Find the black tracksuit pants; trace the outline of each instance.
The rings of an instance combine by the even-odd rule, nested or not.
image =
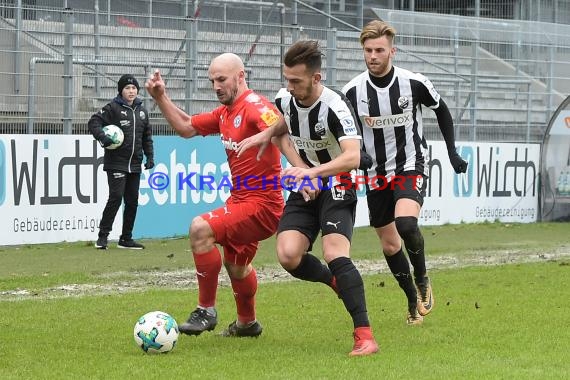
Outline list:
[[[124,202],[122,233],[120,237],[121,240],[128,240],[132,239],[132,232],[137,212],[140,181],[140,173],[129,173],[111,170],[106,172],[107,174],[109,190],[109,197],[106,204],[99,227],[99,236],[107,236],[111,230],[116,214],[120,207],[123,200]]]

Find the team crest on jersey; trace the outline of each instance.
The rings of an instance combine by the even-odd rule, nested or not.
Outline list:
[[[320,122],[317,122],[314,128],[316,134],[322,137],[326,134],[324,125]]]
[[[342,187],[332,187],[331,191],[332,199],[335,200],[344,200],[345,193],[345,189]]]
[[[142,110],[141,112],[140,110],[139,115],[141,119],[141,120],[145,120],[146,116],[144,112]]]
[[[403,110],[404,109],[408,108],[409,104],[409,99],[405,96],[401,96],[398,100],[398,104],[399,108]]]
[[[241,115],[239,115],[235,117],[233,123],[235,128],[239,128],[241,124],[242,120],[242,119]]]

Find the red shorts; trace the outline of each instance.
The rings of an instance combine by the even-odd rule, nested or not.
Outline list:
[[[212,228],[217,243],[224,247],[224,261],[239,265],[248,265],[253,259],[256,253],[259,241],[267,239],[275,233],[283,210],[282,205],[264,202],[259,200],[233,202],[231,196],[227,201],[225,206],[200,215]]]

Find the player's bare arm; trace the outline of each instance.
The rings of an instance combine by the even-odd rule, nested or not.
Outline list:
[[[312,178],[334,176],[340,173],[349,172],[359,167],[360,161],[360,139],[352,138],[348,138],[340,141],[339,143],[342,153],[334,159],[321,165],[310,168],[292,167],[284,170],[284,175],[290,175],[300,180],[306,177]]]
[[[272,138],[272,141],[279,149],[293,167],[302,168],[308,168],[308,165],[304,162],[295,149],[287,133]],[[298,191],[306,201],[315,200],[321,190],[318,183],[318,177],[311,180],[313,186],[304,186],[298,189]],[[285,185],[294,187],[295,184],[285,180]]]
[[[289,134],[283,134],[273,138],[272,140],[279,149],[281,153],[285,156],[287,160],[292,166],[297,167],[308,168],[308,165],[304,162],[295,149],[289,137]]]
[[[259,161],[267,145],[271,142],[272,137],[282,136],[288,133],[288,129],[286,123],[281,115],[278,120],[274,124],[269,126],[264,130],[256,134],[245,139],[238,143],[237,156],[240,157],[240,155],[248,149],[252,147],[259,146],[259,151],[257,157]]]
[[[191,118],[192,117],[175,105],[167,94],[164,80],[162,78],[159,70],[155,70],[152,76],[145,82],[145,88],[150,95],[152,96],[165,118],[171,126],[182,137],[189,138],[195,136],[198,132],[192,127]]]

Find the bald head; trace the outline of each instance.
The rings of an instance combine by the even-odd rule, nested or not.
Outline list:
[[[243,62],[240,57],[232,53],[224,53],[214,58],[209,67],[208,74],[219,101],[223,104],[227,105],[231,105],[242,93],[248,89],[245,79],[245,71]]]
[[[231,53],[224,53],[212,59],[210,66],[210,72],[214,69],[226,68],[234,72],[236,72],[240,70],[244,70],[244,66],[243,62],[240,57],[235,54]]]

